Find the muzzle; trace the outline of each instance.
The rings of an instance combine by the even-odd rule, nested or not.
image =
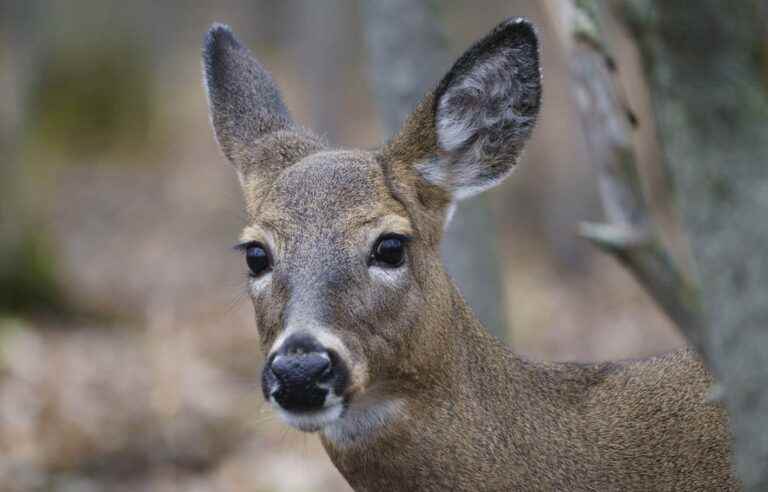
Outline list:
[[[345,365],[335,352],[324,347],[312,336],[304,333],[297,333],[288,337],[277,350],[270,355],[262,373],[262,389],[266,400],[273,399],[281,408],[289,412],[304,413],[317,411],[332,403],[338,403],[348,383],[348,371]]]

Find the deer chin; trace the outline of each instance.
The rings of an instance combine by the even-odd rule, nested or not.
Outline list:
[[[351,404],[346,408],[342,418],[335,419],[323,428],[322,434],[326,442],[338,448],[343,448],[362,443],[374,438],[383,429],[394,424],[400,419],[406,416],[407,410],[405,401],[401,399],[393,399],[360,405]]]
[[[329,394],[323,407],[317,410],[304,412],[296,412],[285,410],[271,398],[273,405],[281,419],[288,425],[301,431],[310,433],[320,431],[339,420],[345,412],[345,406],[342,399],[331,394]]]

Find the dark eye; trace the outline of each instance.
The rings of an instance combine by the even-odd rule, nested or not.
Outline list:
[[[398,235],[388,234],[380,237],[376,243],[371,254],[371,262],[383,267],[392,268],[400,267],[403,264],[405,256],[405,245],[407,238]]]
[[[260,275],[270,269],[270,259],[265,247],[257,243],[247,244],[245,249],[246,255],[246,261],[250,270],[250,274],[255,277]]]

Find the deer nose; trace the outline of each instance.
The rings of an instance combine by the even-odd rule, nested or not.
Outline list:
[[[294,335],[285,341],[279,351],[275,353],[265,368],[274,376],[275,383],[269,393],[282,408],[292,411],[310,411],[322,408],[329,390],[328,384],[333,377],[333,366],[330,354],[311,337],[304,335]]]
[[[326,352],[316,353],[290,355],[277,355],[270,366],[277,379],[282,385],[289,386],[311,385],[320,382],[323,375],[329,370],[331,365],[330,358]]]

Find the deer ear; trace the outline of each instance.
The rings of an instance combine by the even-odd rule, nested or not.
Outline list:
[[[389,146],[400,159],[407,159],[423,179],[449,193],[451,199],[461,199],[478,193],[497,184],[507,176],[517,162],[524,143],[531,134],[540,105],[541,87],[537,36],[531,23],[522,19],[506,20],[464,53],[440,82],[432,95],[427,98],[411,117],[401,132]]]
[[[204,79],[209,105],[211,121],[220,148],[236,169],[248,207],[256,206],[265,195],[274,179],[285,169],[307,155],[325,147],[325,143],[318,137],[294,124],[282,99],[279,90],[269,74],[249,52],[241,45],[227,26],[214,23],[205,37],[203,52]]]
[[[257,141],[270,133],[291,128],[293,124],[277,87],[269,74],[251,54],[246,48],[242,46],[228,27],[220,24],[213,24],[205,37],[203,51],[204,83],[207,94],[212,125],[219,145],[227,158],[235,164],[239,166]]]

